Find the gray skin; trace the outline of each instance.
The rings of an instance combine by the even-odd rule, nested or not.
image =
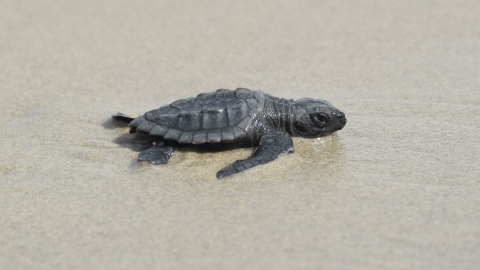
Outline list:
[[[254,91],[243,88],[239,88],[234,91],[223,89],[208,93],[203,93],[194,98],[179,100],[170,104],[148,112],[136,118],[132,118],[120,113],[112,117],[129,123],[130,133],[138,132],[156,136],[158,140],[152,147],[138,154],[138,160],[148,161],[152,164],[166,164],[175,151],[179,144],[228,144],[235,147],[257,147],[252,155],[246,159],[237,161],[221,170],[216,174],[217,178],[223,178],[255,166],[275,160],[279,155],[292,153],[294,148],[292,137],[316,138],[328,135],[343,128],[347,121],[344,113],[334,107],[327,101],[318,99],[304,98],[295,101],[274,97],[260,91]]]

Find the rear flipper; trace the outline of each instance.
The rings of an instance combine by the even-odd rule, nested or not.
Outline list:
[[[293,152],[293,143],[292,139],[288,133],[275,131],[274,132],[266,133],[261,137],[259,145],[254,152],[253,155],[243,160],[238,160],[232,164],[226,167],[221,170],[216,174],[217,178],[223,178],[250,168],[258,165],[267,163],[276,159],[280,154]]]
[[[122,113],[119,113],[112,115],[113,118],[129,123],[135,119],[133,118],[132,118]]]
[[[139,161],[149,161],[152,165],[166,164],[170,158],[174,155],[176,150],[176,146],[168,145],[170,146],[165,146],[163,142],[160,143],[155,145],[139,153],[138,158]]]
[[[111,116],[115,119],[128,123],[132,122],[135,118],[130,117],[122,113],[118,113],[114,115]],[[136,132],[136,127],[131,127],[129,133],[131,134]]]

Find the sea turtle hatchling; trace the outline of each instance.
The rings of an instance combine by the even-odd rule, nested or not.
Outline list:
[[[179,144],[229,144],[235,147],[251,146],[256,148],[252,155],[246,159],[237,161],[222,169],[216,174],[217,178],[222,178],[242,171],[249,168],[275,160],[280,155],[284,153],[292,153],[294,148],[292,137],[315,138],[328,135],[343,128],[347,121],[344,113],[332,106],[328,101],[308,98],[304,98],[297,100],[277,98],[260,91],[255,91],[244,88],[239,88],[234,91],[225,89],[220,89],[214,92],[200,94],[196,97],[176,101],[168,105],[147,112],[143,115],[133,119],[121,113],[112,116],[115,118],[129,123],[130,133],[138,132],[157,137],[157,142],[151,147],[139,153],[138,160],[144,160],[154,164],[166,164]]]

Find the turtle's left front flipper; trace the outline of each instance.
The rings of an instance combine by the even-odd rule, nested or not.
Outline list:
[[[277,131],[273,131],[263,135],[260,140],[259,146],[254,151],[253,155],[243,160],[238,160],[232,164],[226,167],[221,170],[216,174],[217,178],[223,178],[250,168],[258,165],[267,163],[276,159],[280,155],[284,153],[292,153],[294,148],[293,147],[293,141],[291,137],[288,133],[284,132]]]

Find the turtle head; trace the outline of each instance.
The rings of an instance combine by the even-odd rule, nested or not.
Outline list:
[[[293,102],[292,107],[292,135],[301,137],[314,138],[328,135],[343,128],[347,121],[344,113],[332,106],[332,104],[327,101],[323,100],[307,98],[303,98]]]

